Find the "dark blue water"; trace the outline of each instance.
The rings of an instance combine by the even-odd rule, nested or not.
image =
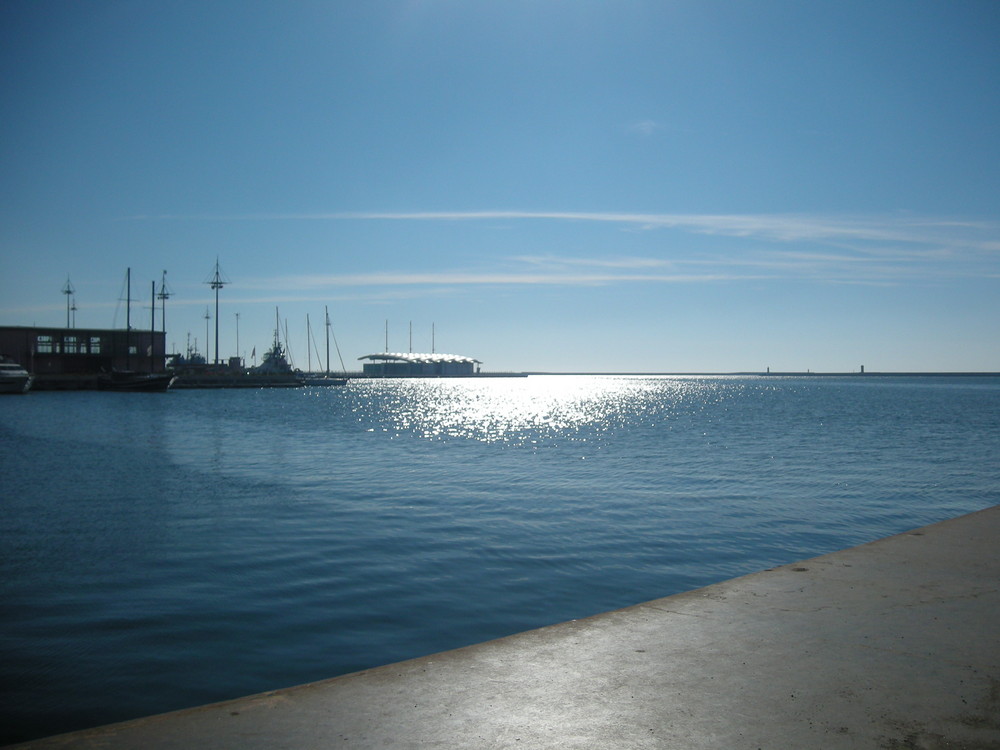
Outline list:
[[[0,742],[8,742],[298,684],[613,609],[878,538],[1000,502],[1000,379],[987,377],[630,378],[553,376],[479,381],[357,381],[344,388],[246,391],[185,391],[162,394],[40,393],[0,399]]]

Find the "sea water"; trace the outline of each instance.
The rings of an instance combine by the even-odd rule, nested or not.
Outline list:
[[[613,609],[869,541],[1000,502],[1000,377],[636,377],[534,376],[508,379],[351,381],[346,387],[140,393],[37,393],[0,399],[0,743],[9,742],[313,681]]]

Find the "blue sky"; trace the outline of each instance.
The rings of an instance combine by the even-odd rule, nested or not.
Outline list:
[[[168,271],[167,348],[205,347],[206,307],[214,352],[214,298],[206,283],[217,257],[229,282],[220,295],[220,351],[235,354],[237,312],[241,354],[270,343],[278,307],[297,367],[306,367],[306,313],[321,349],[324,305],[348,368],[365,354],[384,350],[387,319],[391,351],[420,351],[449,352],[478,357],[486,370],[689,371],[1000,370],[1000,3],[842,0],[826,2],[372,0],[368,2],[193,2],[6,0],[0,6],[0,324],[63,325],[67,276],[76,288],[77,326],[123,325],[119,303],[126,266],[132,268],[135,319],[146,325],[151,281]]]

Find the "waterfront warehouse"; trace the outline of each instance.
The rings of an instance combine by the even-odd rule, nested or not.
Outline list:
[[[460,355],[428,353],[387,353],[367,354],[358,359],[362,361],[369,360],[363,364],[363,373],[369,377],[466,377],[478,374],[481,362],[473,358]]]

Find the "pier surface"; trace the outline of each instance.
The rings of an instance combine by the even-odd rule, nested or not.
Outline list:
[[[860,546],[597,616],[316,683],[25,743],[26,748],[413,748],[711,748],[907,748],[1000,749],[1000,506]]]

